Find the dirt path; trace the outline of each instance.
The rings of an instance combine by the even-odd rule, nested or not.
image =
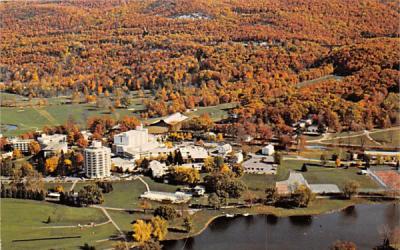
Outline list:
[[[87,225],[79,225],[81,224],[76,225],[56,226],[52,226],[40,227],[38,228],[47,229],[45,228],[50,229],[48,228],[52,229],[71,228],[86,228],[97,227],[105,225],[112,222],[110,221],[112,220],[107,220],[107,221],[100,223],[91,225],[85,224]]]
[[[366,130],[364,130],[364,133],[368,140],[373,141],[371,142],[375,143],[379,145],[383,145],[382,144],[374,140],[370,135],[371,132],[370,132]]]
[[[146,187],[146,189],[149,193],[150,190],[149,185],[139,176],[138,176],[134,179],[139,179]]]
[[[96,205],[91,206],[100,209],[104,214],[111,222],[113,225],[117,230],[120,234],[120,235],[124,240],[125,244],[125,248],[128,250],[129,248],[127,243],[127,239],[125,234],[124,233],[112,218],[108,213],[106,209],[104,207]]]

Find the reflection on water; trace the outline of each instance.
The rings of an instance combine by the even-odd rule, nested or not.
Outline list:
[[[273,225],[277,224],[278,221],[278,217],[274,215],[268,215],[266,216],[265,216],[267,220],[267,223]]]
[[[341,212],[343,216],[348,218],[351,219],[357,219],[357,211],[355,206],[353,205],[354,206],[350,206],[346,208]]]
[[[248,216],[244,218],[245,225],[248,227],[250,227],[254,224],[254,220],[255,220],[253,216]]]
[[[192,249],[195,244],[195,238],[191,237],[187,239],[186,240],[185,245],[185,249]]]
[[[210,231],[214,232],[223,231],[230,227],[234,222],[236,218],[232,218],[228,219],[225,217],[219,217],[211,223],[209,227]]]
[[[314,249],[329,249],[333,242],[338,240],[351,241],[357,245],[357,249],[371,249],[381,243],[380,235],[378,231],[384,226],[392,228],[396,226],[400,226],[400,217],[399,204],[384,203],[386,204],[368,205],[359,205],[348,208],[340,212],[315,216],[296,216],[279,218],[272,215],[262,215],[245,217],[225,218],[219,218],[210,224],[210,225],[202,234],[191,239],[172,242],[162,242],[166,249],[172,249],[211,250],[215,249],[222,250],[245,250],[249,249],[254,250],[281,250]]]
[[[310,226],[312,223],[312,216],[291,216],[290,218],[289,216],[289,221],[295,226],[301,226],[299,227]]]
[[[397,226],[396,225],[397,222],[397,225],[400,220],[400,217],[399,204],[390,204],[392,205],[388,205],[385,210],[385,223],[391,227]]]

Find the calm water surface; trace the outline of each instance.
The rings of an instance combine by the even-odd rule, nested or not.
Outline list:
[[[219,218],[212,222],[208,228],[200,235],[186,240],[163,242],[165,249],[174,250],[183,249],[204,250],[273,250],[277,249],[281,250],[316,249],[314,250],[327,249],[337,240],[345,240],[354,242],[359,249],[371,249],[382,242],[379,232],[384,225],[391,227],[400,226],[400,208],[399,204],[393,203],[384,203],[386,204],[366,205],[358,205],[339,212],[329,214],[314,216],[299,216],[279,218],[269,215],[261,215],[245,217],[227,218]]]

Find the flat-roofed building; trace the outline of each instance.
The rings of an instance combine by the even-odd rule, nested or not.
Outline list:
[[[201,162],[209,156],[207,151],[205,148],[197,146],[186,146],[184,147],[179,148],[179,149],[180,152],[184,161],[188,162],[189,161],[197,162]]]
[[[160,156],[168,153],[174,150],[172,149],[170,150],[162,144],[158,142],[156,137],[148,133],[148,129],[141,126],[136,126],[136,129],[121,133],[114,136],[114,152],[118,155],[126,157],[135,159],[155,157]]]
[[[67,142],[67,136],[63,134],[56,134],[52,135],[42,134],[41,136],[37,138],[37,141],[43,146],[45,146],[54,143],[58,143]]]
[[[113,166],[121,169],[123,173],[124,172],[129,171],[134,171],[136,167],[134,160],[129,160],[118,157],[114,157],[116,158],[112,158],[111,161]]]
[[[37,140],[42,147],[42,150],[45,158],[51,155],[56,153],[60,153],[61,151],[66,152],[67,152],[68,148],[67,140],[67,136],[63,134],[56,134],[52,135],[42,134],[41,136],[37,138]]]
[[[84,161],[85,173],[87,177],[92,178],[104,178],[110,176],[111,162],[111,149],[107,147],[104,147],[100,141],[93,141],[91,146],[84,150]]]
[[[21,152],[25,153],[29,152],[29,147],[30,143],[34,140],[30,139],[26,139],[14,138],[10,140],[10,142],[12,145],[14,149],[18,149]]]

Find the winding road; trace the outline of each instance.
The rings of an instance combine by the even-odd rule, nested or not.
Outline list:
[[[372,134],[394,130],[400,130],[400,127],[391,127],[393,128],[382,129],[378,129],[373,131],[363,130],[362,133],[358,133],[350,135],[339,136],[335,136],[335,134],[331,133],[329,133],[323,134],[322,138],[307,140],[307,143],[316,143],[328,145],[331,144],[336,144],[332,142],[332,140],[345,139],[359,137],[365,136],[367,139],[376,144],[380,146],[382,146],[382,144],[371,137],[371,133]],[[357,144],[347,144],[347,143],[344,145],[355,146],[360,146]],[[335,145],[339,145],[341,144],[337,144]]]

